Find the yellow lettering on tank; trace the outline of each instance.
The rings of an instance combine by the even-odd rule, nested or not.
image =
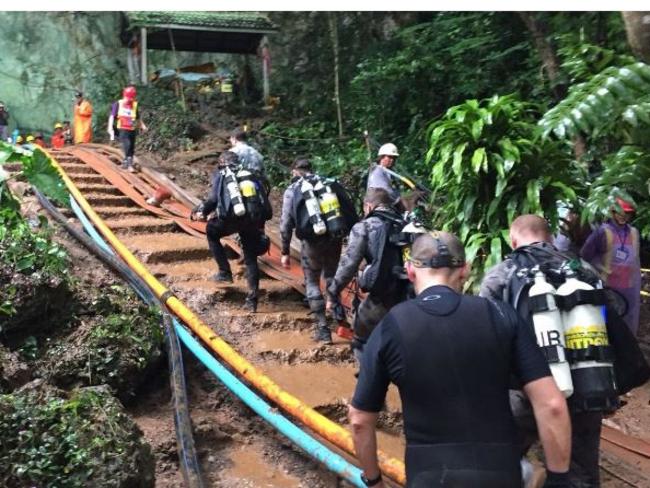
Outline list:
[[[402,251],[403,261],[406,265],[407,260],[408,262],[411,256],[411,251],[410,246],[405,246]]]
[[[567,330],[565,333],[566,349],[585,349],[590,346],[605,346],[609,345],[608,337],[606,327],[602,325],[593,325],[589,326],[575,326]]]
[[[338,199],[335,195],[327,194],[321,198],[320,204],[321,212],[325,214],[332,212],[339,213],[340,205]]]
[[[256,192],[255,189],[255,185],[253,182],[249,181],[244,181],[239,184],[243,196],[246,197],[250,197],[254,196]]]

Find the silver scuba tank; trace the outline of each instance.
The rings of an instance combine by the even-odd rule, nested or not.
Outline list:
[[[322,216],[319,201],[314,192],[314,187],[306,178],[302,178],[300,189],[304,199],[310,222],[312,226],[315,235],[324,235],[327,230],[326,224]]]
[[[233,211],[235,215],[239,217],[243,216],[246,212],[237,178],[234,172],[227,166],[223,169],[224,173],[226,188],[233,205]]]
[[[536,266],[531,270],[534,274],[534,282],[529,291],[529,305],[537,342],[547,358],[554,379],[558,387],[566,398],[573,394],[573,385],[570,367],[565,354],[565,342],[562,315],[555,301],[556,290],[554,286],[547,282],[544,273]]]

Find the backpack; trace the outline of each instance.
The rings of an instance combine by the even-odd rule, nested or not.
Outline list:
[[[382,221],[382,225],[378,231],[376,243],[369,243],[377,246],[374,260],[366,266],[358,281],[361,290],[374,295],[383,295],[394,290],[394,285],[398,285],[400,281],[404,282],[404,276],[402,276],[403,264],[403,249],[401,236],[402,230],[408,223],[398,214],[379,210],[375,210],[368,216],[378,216]]]
[[[582,265],[576,266],[580,261],[557,251],[549,245],[543,247],[532,245],[516,248],[508,257],[516,266],[510,274],[505,291],[504,301],[508,302],[516,309],[520,316],[524,318],[532,325],[528,303],[528,293],[534,281],[530,271],[533,267],[538,266],[545,276],[546,281],[557,288],[566,281],[564,275],[561,271],[561,267],[571,262],[576,270],[579,279],[588,283],[596,288],[600,287],[601,281],[597,274],[586,269]]]
[[[597,288],[602,287],[602,282],[596,272],[585,267],[583,262],[559,252],[551,247],[523,246],[514,251],[509,257],[515,264],[515,268],[511,273],[505,291],[505,299],[532,328],[533,324],[528,302],[528,293],[534,281],[526,271],[537,265],[544,274],[546,280],[557,289],[565,280],[564,276],[559,269],[568,262],[581,263],[573,266],[579,279]],[[613,355],[613,361],[618,393],[621,395],[643,384],[650,379],[650,368],[636,338],[622,319],[626,311],[627,303],[624,297],[613,289],[605,288],[606,303],[605,307],[607,333]]]
[[[312,223],[310,219],[301,189],[301,183],[303,178],[315,186],[318,181],[326,182],[337,196],[344,223],[343,229],[338,234],[334,235],[330,234],[329,229],[325,235],[337,239],[346,237],[352,227],[359,219],[353,203],[344,187],[334,179],[329,179],[325,180],[317,175],[307,175],[295,181],[293,191],[293,203],[292,212],[295,225],[295,229],[296,237],[301,240],[312,240],[318,237],[314,232]]]
[[[234,209],[234,204],[227,189],[225,182],[225,177],[222,170],[219,185],[219,198],[220,202],[219,209],[219,217],[224,220],[232,222],[246,220],[255,223],[260,223],[272,219],[272,207],[264,184],[263,177],[254,171],[246,170],[252,173],[247,178],[251,180],[255,184],[256,190],[254,196],[250,197],[242,195],[243,203],[246,209],[246,213],[240,217],[235,214]],[[235,176],[241,168],[231,168]]]

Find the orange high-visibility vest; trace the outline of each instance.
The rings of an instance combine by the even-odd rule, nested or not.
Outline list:
[[[137,109],[138,101],[133,101],[131,107],[126,106],[126,101],[122,99],[118,101],[117,120],[117,128],[120,130],[124,130],[131,131],[135,130],[136,121],[137,117]]]

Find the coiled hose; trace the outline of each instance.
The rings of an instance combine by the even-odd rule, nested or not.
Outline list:
[[[168,310],[155,296],[140,277],[118,258],[96,232],[72,196],[70,196],[71,204],[73,209],[93,239],[88,236],[71,224],[67,220],[39,190],[33,189],[40,203],[52,217],[56,220],[74,237],[92,253],[104,263],[128,281],[141,298],[150,305],[157,305],[161,308],[170,375],[170,382],[174,412],[174,419],[176,432],[178,453],[185,484],[190,488],[204,488],[205,484],[200,469],[193,438],[189,411],[181,349],[179,341],[175,331],[172,318]]]

